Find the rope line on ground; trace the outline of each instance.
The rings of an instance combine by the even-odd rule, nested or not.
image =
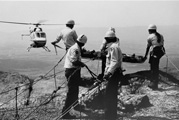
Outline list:
[[[177,71],[179,72],[179,68],[171,61],[171,58],[170,60],[167,54],[165,54],[165,55],[170,63],[174,66]]]
[[[43,79],[43,78],[47,78],[46,77],[51,71],[55,69],[65,56],[67,54],[65,53],[64,55],[53,68],[44,75],[42,76],[38,76],[42,78],[35,80],[38,81],[39,81]],[[0,95],[3,94],[4,94],[11,91],[15,89],[17,87],[14,88],[12,88],[6,91],[1,92]],[[28,84],[24,84],[20,86],[18,86],[18,88],[25,86],[31,83],[26,83]],[[53,74],[53,76],[54,76],[54,75]]]
[[[31,83],[28,83],[23,85],[10,89],[11,90],[1,92],[0,95],[3,94],[4,94],[11,91],[17,89],[15,88],[19,88],[30,84]],[[54,76],[54,74],[47,76],[46,75],[48,74],[44,75],[47,77],[42,76],[40,77],[42,78],[37,79],[33,84],[33,85],[36,84],[36,83],[44,78],[48,78],[48,79]],[[13,97],[13,98],[2,104],[0,106],[1,107],[6,104],[10,102],[11,100],[15,99],[16,96]],[[63,71],[65,70],[54,73],[56,74],[60,74],[61,72],[65,72]],[[25,92],[25,89],[24,91],[21,93]],[[18,93],[18,97],[20,94],[22,93],[19,94]],[[89,62],[88,60],[86,63]],[[59,62],[58,61],[58,63],[59,63]],[[50,73],[50,72],[49,71],[49,73]],[[65,82],[64,81],[64,83],[65,83]],[[63,85],[63,84],[62,83],[62,85]],[[62,88],[62,87],[61,86],[61,88]],[[11,111],[12,111],[12,110],[11,109]]]
[[[88,67],[89,66],[85,66],[93,78],[95,78],[97,82],[94,82],[97,84],[93,84],[83,95],[74,102],[64,111],[63,112],[60,116],[56,117],[55,120],[58,120],[56,119],[61,118],[69,112],[71,111],[72,107],[76,107],[79,103],[78,101],[81,99],[84,99],[82,98],[86,96],[85,95],[89,96],[89,94],[90,96],[89,91],[96,88],[97,89],[92,92],[94,92],[99,90],[98,87],[100,86],[101,82],[101,81],[97,79],[97,75],[91,71]],[[72,75],[77,71],[78,70],[75,70]]]
[[[55,73],[55,70],[54,70],[58,65],[63,59],[65,56],[67,52],[64,54],[64,55],[52,69],[48,71],[45,75],[41,76],[38,76],[41,78],[37,79],[35,79],[37,80],[33,82],[33,85],[37,83],[39,81],[44,79],[42,78],[48,78],[48,79],[52,77],[56,77],[56,74],[58,74],[64,71],[65,70]],[[17,89],[24,86],[31,84],[29,83],[25,84],[24,84],[20,86],[10,89],[6,91],[1,92],[0,95],[3,94],[4,94],[11,91],[15,89]],[[0,105],[0,107],[8,103],[12,100],[14,99],[21,94],[27,90],[24,90],[24,91],[20,93],[16,96],[4,103]],[[28,115],[27,115],[25,119],[29,117],[30,115],[30,114],[34,113],[32,112],[34,111],[40,107],[41,105],[41,103],[38,107],[37,105],[36,108]],[[47,76],[53,69],[54,71],[54,74]],[[61,87],[57,87],[59,88],[53,91],[55,91],[56,94],[57,90]],[[85,63],[90,62],[88,61],[92,61],[90,60],[85,62]],[[62,86],[65,82],[61,85]],[[53,95],[54,93],[54,92],[52,93]],[[47,101],[46,103],[48,104]],[[51,96],[52,98],[52,95]]]
[[[45,76],[51,72],[53,69],[54,71],[54,67],[55,69],[58,65],[63,59],[67,53],[66,51],[65,53],[62,57],[53,68],[48,71],[44,76]]]
[[[65,82],[63,82],[59,88],[58,86],[58,89],[54,90],[51,95],[50,97],[48,97],[42,102],[34,109],[23,119],[25,120],[26,119],[40,107],[47,104],[47,101],[49,103],[47,100],[52,96],[54,95],[52,94],[54,94],[63,87],[61,87]]]
[[[88,89],[85,93],[72,104],[60,115],[53,120],[56,120],[63,117],[65,115],[72,110],[72,108],[77,106],[79,103],[78,101],[81,100],[87,95],[87,97],[92,96],[97,90],[98,92],[98,87],[99,87],[101,83],[97,86],[95,85],[97,84],[95,84]],[[93,93],[92,91],[89,95],[89,93],[93,88]]]
[[[34,111],[35,113],[35,109],[36,111],[40,106],[48,104],[50,101],[50,100],[54,99],[53,98],[46,102],[46,100],[50,99],[48,97],[45,101],[44,99],[43,105],[42,103],[33,110],[31,110],[33,111],[29,113],[24,119],[24,120],[28,118]],[[58,87],[58,89],[53,91],[53,94],[52,92],[51,96],[52,98],[54,93],[55,94],[59,89],[60,88],[62,87]],[[73,72],[70,76],[71,76],[79,69],[81,68],[79,67],[78,69]],[[61,83],[61,86],[65,83],[65,81],[62,85]],[[70,77],[69,76],[69,78],[70,78]]]
[[[16,95],[15,96],[11,98],[7,101],[0,105],[0,108],[11,101],[16,98]],[[23,91],[17,95],[18,96],[24,92],[27,90],[25,90]]]

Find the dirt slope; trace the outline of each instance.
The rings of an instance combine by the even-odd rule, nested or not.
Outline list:
[[[66,93],[65,83],[65,78],[60,75],[57,78],[57,86],[63,85],[61,89],[56,92],[55,96],[53,96],[55,92],[54,91],[54,79],[48,79],[50,80],[43,79],[38,82],[33,86],[33,90],[31,94],[30,101],[28,106],[24,105],[23,100],[28,100],[23,96],[28,96],[24,93],[22,96],[18,95],[18,112],[15,108],[15,99],[12,100],[12,102],[8,102],[9,99],[13,98],[15,92],[11,92],[4,94],[0,94],[1,96],[0,115],[0,119],[5,120],[12,120],[16,118],[20,120],[25,120],[23,119],[32,120],[51,120],[55,118],[59,118],[61,114],[61,110],[63,106]],[[149,99],[150,106],[132,110],[130,111],[123,111],[119,108],[118,115],[118,119],[121,120],[179,120],[179,80],[175,78],[177,78],[176,74],[170,74],[172,73],[167,74],[161,71],[160,73],[161,79],[159,83],[159,89],[154,91],[147,87],[148,81],[150,80],[150,76],[149,71],[140,71],[129,75],[135,75],[140,77],[136,80],[143,80],[143,82],[139,82],[140,84],[136,93],[137,94],[147,95]],[[4,90],[9,90],[18,84],[18,85],[25,84],[29,83],[28,77],[22,76],[17,73],[13,73],[1,72],[0,77],[1,92],[6,91]],[[104,111],[99,109],[98,110],[92,109],[89,111],[84,111],[80,112],[76,111],[71,112],[79,117],[79,118],[102,119]],[[80,88],[83,93],[88,89]],[[18,93],[20,93],[25,89],[19,89]],[[1,104],[7,101],[7,103],[5,106]]]

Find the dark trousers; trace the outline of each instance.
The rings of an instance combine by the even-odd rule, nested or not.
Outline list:
[[[101,71],[102,77],[104,75],[106,64],[106,56],[104,57],[102,57],[102,62]]]
[[[119,70],[116,70],[108,82],[106,87],[105,96],[105,116],[106,120],[116,120],[117,118],[117,101],[118,89],[118,85],[119,81],[122,76],[122,72],[121,74]]]
[[[63,112],[70,109],[71,108],[70,106],[75,103],[79,103],[78,102],[79,86],[81,78],[80,73],[81,69],[79,68],[70,68],[65,70],[65,75],[68,82],[67,87],[68,85],[68,90],[66,98],[65,104],[62,111]]]
[[[165,48],[162,46],[158,46],[154,48],[153,49],[153,50],[150,54],[150,60],[149,58],[150,68],[153,81],[154,80],[158,81],[159,75],[159,65],[160,59],[165,53]]]
[[[150,63],[149,61],[150,65],[151,77],[151,81],[154,87],[154,88],[158,88],[159,76],[159,66],[160,58],[155,58],[157,57],[150,56]]]

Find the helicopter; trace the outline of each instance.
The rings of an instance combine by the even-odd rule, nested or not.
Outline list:
[[[47,20],[40,20],[40,21],[36,23],[32,23],[18,22],[2,21],[0,21],[0,23],[5,23],[14,24],[29,25],[35,25],[35,28],[31,29],[33,28],[29,27],[29,34],[23,34],[21,35],[23,40],[23,36],[30,36],[30,40],[32,41],[32,45],[31,43],[30,45],[27,49],[28,53],[29,52],[31,48],[43,48],[45,51],[50,52],[50,51],[47,46],[45,46],[47,42],[46,34],[42,29],[42,28],[38,26],[43,25],[65,25],[63,24],[41,24]]]

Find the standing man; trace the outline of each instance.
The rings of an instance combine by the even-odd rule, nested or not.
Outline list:
[[[101,52],[105,53],[107,49],[108,48],[106,39],[104,39],[100,48]],[[106,57],[103,57],[102,60],[102,71],[101,76],[105,75],[104,74],[106,61]],[[115,33],[115,28],[111,27],[107,30],[110,31],[111,31]],[[118,41],[118,46],[120,43],[119,42],[119,38],[116,37],[117,41],[116,42]]]
[[[106,57],[106,64],[105,71],[103,79],[108,81],[106,88],[105,103],[105,118],[108,120],[116,120],[117,118],[117,101],[118,87],[119,81],[122,77],[122,53],[120,48],[118,44],[118,41],[114,32],[112,31],[108,31],[105,36],[106,44],[107,42],[108,49]]]
[[[77,39],[76,43],[72,46],[71,46],[67,52],[64,66],[66,70],[65,71],[65,75],[68,82],[67,87],[68,85],[68,90],[66,99],[65,104],[63,108],[62,113],[67,111],[68,110],[72,107],[71,105],[78,102],[79,87],[80,85],[81,80],[81,76],[80,71],[81,71],[81,67],[83,67],[86,65],[82,62],[81,61],[81,49],[85,44],[87,41],[87,37],[84,35],[80,35]],[[68,112],[63,118],[74,118]]]
[[[150,24],[148,27],[149,37],[148,35],[147,42],[148,42],[146,50],[145,57],[144,57],[146,61],[148,55],[149,49],[150,51],[150,56],[149,60],[152,79],[150,84],[149,87],[153,89],[158,89],[159,75],[159,66],[160,58],[165,54],[164,43],[164,39],[162,35],[157,32],[157,26],[153,24]]]
[[[52,42],[53,46],[54,45],[62,40],[63,40],[67,51],[72,45],[74,45],[76,42],[76,40],[78,36],[77,35],[77,34],[75,30],[73,30],[75,24],[74,20],[69,20],[68,22],[67,20],[66,27],[67,28],[65,28],[61,31],[59,36],[57,37],[56,41]]]

